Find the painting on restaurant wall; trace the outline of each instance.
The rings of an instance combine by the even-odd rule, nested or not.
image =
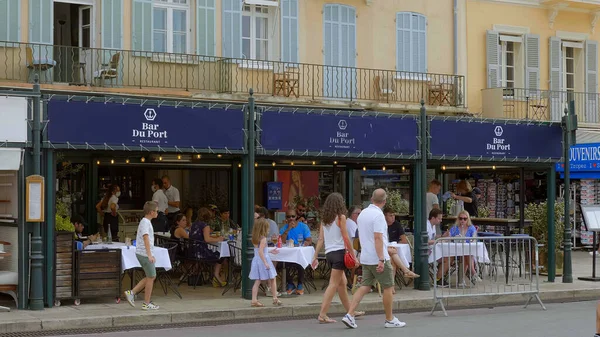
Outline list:
[[[319,194],[319,171],[307,171],[285,170],[277,170],[275,180],[282,183],[282,210],[286,211],[295,198],[299,196],[306,200],[312,197],[317,197]]]

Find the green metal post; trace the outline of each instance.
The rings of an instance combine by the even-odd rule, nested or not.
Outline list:
[[[44,258],[42,248],[41,223],[37,222],[32,224],[33,232],[31,241],[32,243],[30,258],[31,268],[31,279],[29,305],[30,310],[44,310],[43,266]],[[33,102],[33,117],[32,126],[33,140],[32,144],[33,150],[33,161],[32,170],[34,175],[39,175],[41,172],[41,144],[40,115],[40,90],[39,79],[36,74],[34,81],[33,90],[34,95]]]
[[[428,236],[426,222],[428,218],[426,197],[427,189],[427,163],[429,138],[427,132],[427,125],[428,125],[424,100],[421,100],[420,119],[420,134],[421,142],[420,146],[421,158],[420,170],[421,170],[419,187],[416,192],[420,199],[420,207],[418,211],[421,215],[419,225],[420,232],[415,227],[415,237],[415,242],[419,241],[420,265],[419,274],[424,276],[418,279],[420,290],[429,290],[430,288],[429,282],[428,253]]]
[[[352,168],[347,167],[345,171],[346,185],[346,201],[350,207],[351,206],[355,203],[353,203],[354,181],[353,177],[354,171]]]
[[[414,263],[414,268],[416,271],[420,271],[422,267],[421,264],[422,264],[420,256],[421,252],[421,243],[420,236],[422,224],[421,199],[420,191],[421,187],[421,176],[422,172],[421,167],[421,163],[417,161],[411,169],[413,169],[413,174],[414,182],[413,180],[414,191],[413,195],[414,219],[413,227],[414,243],[414,255],[413,259]],[[414,283],[414,289],[421,289],[421,283],[418,278]]]
[[[19,211],[18,244],[18,297],[18,309],[25,309],[28,303],[29,289],[28,285],[29,279],[29,232],[27,223],[24,223],[25,215],[25,177],[29,175],[28,170],[31,159],[30,156],[29,151],[25,151],[24,164],[18,174],[19,180],[19,200],[18,204]]]
[[[231,172],[231,176],[230,199],[229,197],[230,203],[230,210],[231,218],[238,223],[241,223],[241,215],[239,211],[239,199],[240,201],[239,194],[239,172],[236,167],[235,162],[233,168]]]
[[[45,276],[46,306],[52,307],[54,302],[54,279],[53,275],[54,265],[54,259],[55,255],[54,248],[55,218],[54,206],[55,200],[55,170],[56,166],[54,152],[50,149],[45,149],[46,169],[46,192],[45,196],[46,210],[45,243],[45,254],[46,258],[45,267]]]
[[[249,89],[249,94],[248,105],[246,117],[247,135],[247,154],[244,158],[243,165],[243,173],[242,190],[243,196],[242,205],[243,209],[242,250],[242,294],[245,299],[252,299],[251,293],[252,283],[248,277],[250,272],[250,268],[253,257],[253,246],[251,242],[251,235],[254,219],[254,186],[255,174],[254,170],[255,152],[255,104],[253,94],[253,89]]]
[[[569,153],[571,142],[571,132],[576,125],[576,116],[574,113],[574,101],[569,101],[569,109],[565,109],[565,115],[563,118],[563,123],[564,127],[563,131],[564,135],[564,154],[563,152],[565,166],[564,171],[565,196],[564,235],[564,240],[563,242],[564,250],[563,279],[563,283],[572,283],[573,281],[571,260],[572,240],[571,234],[572,234],[570,219],[570,168]]]
[[[555,229],[556,231],[554,210],[556,187],[556,174],[555,167],[553,166],[548,170],[547,179],[547,220],[548,240],[547,244],[548,260],[548,282],[555,282],[556,267],[555,234]]]

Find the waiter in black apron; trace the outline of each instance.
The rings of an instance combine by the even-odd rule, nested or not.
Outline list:
[[[178,189],[172,185],[169,176],[165,175],[162,178],[164,192],[168,200],[168,210],[167,215],[169,229],[174,225],[176,216],[180,213],[180,193]]]

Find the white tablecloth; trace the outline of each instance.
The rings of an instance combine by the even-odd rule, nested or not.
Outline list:
[[[220,253],[220,258],[226,258],[231,257],[231,255],[228,241],[223,241],[218,244],[217,245],[218,248],[217,248]]]
[[[133,268],[142,268],[135,254],[136,250],[136,246],[127,246],[123,243],[119,242],[115,242],[111,243],[91,244],[84,249],[86,250],[116,249],[121,249],[122,267],[122,271],[124,271]],[[156,259],[155,266],[157,268],[163,268],[166,270],[172,269],[172,267],[167,249],[159,247],[153,247],[153,255]]]
[[[408,268],[412,260],[412,256],[410,246],[409,244],[402,244],[394,243],[396,244],[389,243],[387,246],[396,248],[398,252],[398,254],[405,266]]]
[[[270,254],[271,260],[275,262],[280,262],[295,263],[303,267],[303,268],[307,268],[311,263],[315,252],[314,247],[310,246],[304,246],[302,247],[296,247],[290,248],[286,247],[278,248],[276,249],[280,252],[277,254]],[[276,247],[269,247],[268,250],[269,253],[273,251]]]
[[[439,259],[443,257],[469,256],[474,256],[477,258],[477,262],[482,263],[490,263],[488,252],[483,242],[468,243],[464,242],[450,242],[442,241],[444,242],[439,242],[434,245],[435,253],[435,259]],[[429,256],[429,263],[435,262],[433,251]]]

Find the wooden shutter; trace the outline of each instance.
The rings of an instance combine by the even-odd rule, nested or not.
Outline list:
[[[0,0],[0,41],[20,42],[20,1],[10,0]]]
[[[566,98],[562,91],[563,88],[562,83],[562,59],[561,40],[557,37],[550,37],[549,44],[549,54],[550,58],[549,63],[549,86],[551,91],[550,94],[550,110],[551,120],[556,121],[560,121],[562,117],[564,108],[564,102]]]
[[[597,123],[599,119],[597,85],[598,87],[598,42],[596,41],[587,40],[585,43],[585,68],[586,112],[586,118],[585,122],[592,123]]]
[[[238,58],[242,58],[242,36],[241,32],[242,10],[242,0],[222,0],[222,57]]]
[[[540,67],[539,65],[540,61],[539,52],[540,48],[539,44],[540,40],[539,35],[527,34],[524,39],[525,43],[525,53],[526,57],[525,68],[525,84],[526,88],[532,90],[533,94],[537,95],[536,91],[540,89]]]
[[[215,0],[197,0],[197,55],[216,56],[216,21]]]
[[[298,6],[298,0],[281,0],[281,49],[282,47],[281,56],[281,60],[285,62],[290,62],[295,63],[299,62],[299,47],[298,37],[299,33]]]
[[[499,60],[500,58],[498,45],[499,43],[499,33],[491,30],[486,31],[486,53],[487,75],[487,88],[495,88],[500,87],[499,79],[500,71]]]
[[[132,9],[132,49],[136,51],[152,51],[152,20],[153,14],[152,9],[153,7],[152,0],[133,0]]]
[[[122,49],[123,47],[122,40],[123,42],[123,2],[119,0],[102,0],[102,26],[101,30],[102,34],[102,48],[111,49]]]
[[[29,42],[40,44],[53,44],[53,9],[54,5],[53,0],[29,0]]]

